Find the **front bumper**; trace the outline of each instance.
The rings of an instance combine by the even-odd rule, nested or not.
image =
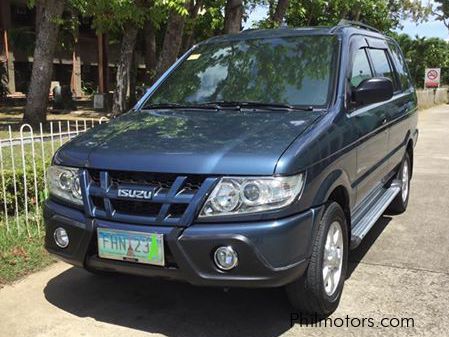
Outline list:
[[[303,274],[308,265],[314,229],[321,216],[322,208],[314,208],[302,213],[284,219],[253,222],[213,224],[194,224],[188,227],[150,226],[134,225],[107,221],[86,217],[83,212],[59,204],[49,200],[45,203],[44,217],[46,226],[45,246],[47,250],[70,264],[84,268],[182,280],[197,285],[228,287],[275,287],[288,284]],[[136,264],[99,258],[97,254],[97,243],[96,227],[164,234],[166,267]],[[221,245],[232,246],[239,256],[239,265],[229,272],[222,272],[214,265],[212,255],[214,250]],[[53,233],[57,227],[65,227],[70,239],[70,245],[63,250],[54,243]]]

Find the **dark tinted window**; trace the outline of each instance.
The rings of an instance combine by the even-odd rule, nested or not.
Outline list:
[[[411,87],[412,83],[411,83],[406,64],[401,52],[400,53],[399,47],[392,43],[390,45],[390,49],[392,57],[396,67],[401,85],[403,90],[406,90]]]
[[[364,80],[372,77],[372,73],[365,49],[359,49],[354,55],[352,70],[351,81],[352,86],[356,87]]]
[[[376,74],[376,76],[382,77],[386,77],[392,80],[394,86],[396,91],[396,83],[393,71],[389,62],[386,50],[380,49],[370,49],[370,53],[374,70]]]
[[[335,58],[338,50],[337,39],[333,36],[316,36],[307,36],[283,37],[265,39],[257,39],[211,43],[199,46],[160,86],[149,100],[150,104],[174,103],[185,104],[199,104],[214,101],[245,101],[269,103],[282,103],[303,106],[319,106],[326,105],[329,100],[334,69]]]

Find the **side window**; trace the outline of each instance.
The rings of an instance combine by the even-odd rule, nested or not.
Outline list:
[[[368,79],[372,77],[372,73],[365,49],[358,49],[354,55],[352,70],[351,79],[351,83],[353,87],[357,87],[363,80]]]
[[[394,87],[394,91],[398,90],[397,84],[395,78],[394,73],[387,56],[386,50],[382,49],[370,49],[370,54],[374,70],[376,76],[388,78],[392,80]]]
[[[391,54],[397,70],[400,82],[401,82],[402,89],[405,90],[409,89],[412,85],[406,64],[406,63],[401,52],[400,51],[399,47],[392,43],[390,43],[390,48]]]

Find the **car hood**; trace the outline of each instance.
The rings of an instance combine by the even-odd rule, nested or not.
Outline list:
[[[270,175],[274,172],[278,159],[293,141],[321,114],[308,111],[270,112],[227,110],[216,111],[202,110],[194,111],[172,110],[151,110],[147,111],[130,112],[106,124],[101,125],[76,138],[62,147],[55,156],[55,164],[113,170],[122,170],[170,173],[231,175]]]

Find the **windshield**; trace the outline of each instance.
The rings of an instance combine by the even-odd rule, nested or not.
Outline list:
[[[337,49],[337,40],[335,36],[306,36],[282,37],[220,42],[206,44],[198,46],[156,90],[145,105],[162,104],[173,104],[192,105],[205,104],[213,102],[254,102],[280,104],[286,104],[294,106],[324,106],[328,104]]]

